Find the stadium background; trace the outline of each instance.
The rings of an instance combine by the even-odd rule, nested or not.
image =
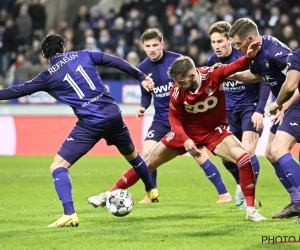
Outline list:
[[[216,21],[224,20],[233,23],[236,19],[247,16],[251,18],[256,22],[261,33],[273,35],[286,44],[293,50],[299,48],[300,34],[300,2],[291,0],[248,0],[142,0],[138,1],[130,0],[66,0],[62,1],[50,0],[0,0],[0,88],[7,87],[21,83],[32,78],[42,70],[48,67],[47,61],[42,58],[40,51],[40,42],[46,34],[57,33],[65,36],[68,42],[67,50],[74,50],[87,49],[95,51],[99,50],[122,57],[134,65],[137,66],[145,57],[139,38],[144,29],[154,27],[164,32],[166,49],[190,56],[198,66],[206,65],[207,58],[212,53],[208,31],[209,26]],[[0,155],[53,155],[74,124],[75,118],[70,108],[58,103],[51,97],[42,91],[31,96],[11,101],[2,101],[0,107]],[[138,83],[125,74],[117,70],[99,67],[99,72],[111,94],[121,106],[125,121],[129,127],[137,148],[141,150],[143,138],[150,124],[154,109],[150,108],[147,112],[147,116],[140,121],[136,121],[134,115],[140,99],[140,89]],[[93,155],[114,155],[118,152],[112,147],[103,147],[106,142],[102,142],[89,153]],[[259,143],[257,150],[257,155],[263,155],[265,146],[267,140],[266,135],[270,125],[269,118],[265,118],[265,131]],[[293,153],[298,154],[298,149],[294,148]]]

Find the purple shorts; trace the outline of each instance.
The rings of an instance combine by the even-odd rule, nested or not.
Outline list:
[[[258,131],[254,128],[253,121],[252,123],[251,118],[256,109],[252,108],[250,109],[246,109],[238,111],[234,111],[234,110],[231,111],[227,110],[226,113],[227,122],[229,125],[229,129],[241,142],[243,132],[248,131],[256,132],[257,133],[261,136],[263,130],[262,129]]]
[[[62,157],[71,164],[73,164],[84,155],[91,150],[98,141],[102,139],[102,138],[106,140],[108,146],[111,145],[115,145],[120,151],[120,148],[125,148],[128,146],[134,149],[133,145],[132,140],[127,127],[123,120],[122,115],[115,118],[102,124],[91,126],[85,125],[82,121],[78,121],[75,126],[65,140],[59,150],[57,154]],[[129,155],[132,152],[128,152]]]
[[[147,134],[145,138],[145,142],[147,140],[153,140],[157,142],[159,142],[165,135],[171,131],[171,127],[169,123],[162,123],[155,121],[153,121],[149,129],[148,130]]]
[[[300,141],[300,102],[299,100],[292,105],[290,107],[285,114],[283,120],[282,124],[278,127],[278,130],[283,131],[291,135],[295,138],[296,138],[299,143]]]

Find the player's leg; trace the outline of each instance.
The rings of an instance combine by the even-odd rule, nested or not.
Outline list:
[[[226,113],[226,119],[229,126],[228,127],[231,132],[240,140],[242,139],[242,128],[241,124],[242,122],[240,118],[240,112],[236,112],[231,110],[227,110]],[[222,162],[224,166],[229,172],[233,177],[237,185],[237,190],[239,190],[240,182],[240,178],[239,171],[237,166],[234,162],[228,161],[222,159]],[[241,205],[244,199],[240,200],[241,199],[236,200],[235,198],[235,205],[237,206]],[[236,195],[237,197],[237,193],[236,191]]]
[[[246,153],[241,143],[233,135],[229,135],[225,129],[220,129],[218,137],[215,137],[215,140],[212,140],[209,146],[214,153],[222,158],[225,158],[233,162],[235,162],[239,169],[240,177],[240,184],[241,188],[246,200],[247,204],[247,220],[254,221],[261,221],[267,219],[261,216],[255,208],[255,181],[254,174],[250,158],[248,153]]]
[[[222,162],[225,167],[233,177],[235,179],[236,185],[236,190],[234,200],[234,204],[237,206],[241,206],[239,205],[243,204],[244,200],[245,199],[240,187],[240,179],[238,167],[236,166],[235,162],[227,161],[223,159],[222,158]],[[241,111],[229,110],[227,110],[226,115],[227,122],[229,126],[229,130],[241,141],[242,137],[242,126]]]
[[[232,201],[232,198],[227,189],[218,169],[216,165],[210,160],[205,148],[203,147],[200,149],[201,153],[201,157],[197,158],[194,158],[198,164],[203,170],[204,171],[206,176],[211,182],[214,186],[218,192],[219,198],[216,203],[220,204],[227,203]]]
[[[50,170],[52,174],[54,186],[58,196],[62,203],[64,211],[64,215],[56,221],[47,227],[55,227],[78,226],[79,220],[75,211],[72,195],[72,183],[70,175],[68,170],[73,164],[90,150],[101,138],[103,134],[103,129],[99,127],[99,130],[92,130],[88,127],[79,122],[78,121],[76,125],[63,143],[53,161],[50,167]]]
[[[151,151],[157,144],[171,129],[169,125],[170,124],[164,124],[160,122],[154,121],[153,121],[150,127],[147,132],[144,142],[142,153],[142,158],[144,159],[148,156]],[[151,172],[152,181],[157,188],[157,169],[156,169]],[[148,198],[147,194],[139,203],[140,204],[149,204],[153,202]],[[127,171],[123,176],[124,178],[122,179],[128,179],[126,175],[127,175]],[[157,202],[160,200],[158,199],[155,201]]]
[[[298,190],[297,190],[286,176],[283,168],[276,160],[273,156],[271,151],[273,142],[277,131],[278,126],[274,125],[272,125],[269,136],[265,154],[267,159],[268,159],[274,168],[276,174],[279,180],[289,194],[290,196],[290,201],[294,200],[294,197],[298,197]],[[272,218],[276,219],[285,218],[286,213],[289,213],[291,203],[284,207],[284,209],[280,212],[275,214]]]
[[[252,165],[254,172],[256,182],[257,182],[260,170],[260,165],[257,157],[255,154],[257,144],[260,137],[263,131],[262,129],[258,131],[254,128],[254,125],[251,119],[252,119],[253,113],[256,111],[251,108],[247,109],[243,109],[245,110],[241,111],[240,116],[242,124],[242,136],[241,140],[238,138],[242,143],[244,147],[246,152],[249,154]],[[239,210],[246,210],[247,207],[245,199],[243,203]]]
[[[169,161],[174,158],[178,155],[178,151],[176,150],[171,149],[164,145],[163,143],[159,142],[153,149],[146,159],[145,160],[150,172],[157,168],[161,165]],[[90,197],[88,201],[90,201],[88,202],[94,206],[94,207],[105,206],[107,196],[108,196],[110,191],[106,191],[108,192],[100,193],[99,195]],[[130,187],[136,183],[139,179],[138,175],[135,172],[132,168],[130,170],[131,176],[130,178],[135,181],[125,182],[127,181],[119,181],[121,180],[123,176],[116,182],[120,184],[121,185],[117,188],[126,189]]]
[[[300,166],[299,164],[290,153],[290,151],[295,144],[300,140],[300,129],[298,126],[293,124],[300,124],[300,120],[299,116],[300,108],[296,107],[299,106],[294,104],[286,113],[284,119],[282,123],[279,127],[275,136],[272,146],[272,154],[275,159],[282,167],[284,171],[285,176],[289,179],[293,186],[293,192],[291,192],[291,202],[285,210],[286,211],[281,212],[281,216],[290,217],[300,215]]]

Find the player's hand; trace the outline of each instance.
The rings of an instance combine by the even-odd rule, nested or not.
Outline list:
[[[144,88],[149,92],[153,90],[154,86],[154,82],[153,82],[152,78],[151,78],[148,76],[146,76],[146,77],[141,83]]]
[[[269,109],[269,113],[272,115],[276,115],[277,111],[280,110],[278,111],[282,110],[282,106],[277,107],[274,103],[271,103]]]
[[[189,139],[184,142],[184,144],[185,150],[191,155],[196,158],[201,157],[201,152],[196,146],[194,142],[190,139]]]
[[[138,107],[136,111],[136,119],[139,120],[140,120],[140,118],[142,115],[143,117],[146,109],[143,107]]]
[[[252,58],[255,57],[258,52],[261,48],[261,42],[257,41],[253,42],[248,46],[247,53],[246,53],[248,58]]]
[[[264,127],[263,120],[263,115],[258,112],[254,112],[251,118],[251,120],[254,126],[253,126],[256,130],[257,131],[258,131]]]
[[[210,67],[214,69],[221,67],[225,65],[219,62],[217,63],[216,63]]]
[[[283,110],[277,110],[275,115],[272,117],[271,122],[273,122],[276,126],[277,124],[281,125],[283,120],[284,114],[285,111]],[[272,114],[269,114],[270,117]]]

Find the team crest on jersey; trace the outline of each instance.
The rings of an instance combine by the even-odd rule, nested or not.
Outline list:
[[[167,136],[166,141],[169,142],[173,139],[174,139],[175,135],[175,133],[173,132],[169,132]]]
[[[265,61],[265,65],[267,69],[268,68],[269,69],[270,68],[269,61]]]
[[[205,90],[205,93],[209,94],[207,95],[210,96],[214,93],[213,92],[211,87],[207,87]]]

